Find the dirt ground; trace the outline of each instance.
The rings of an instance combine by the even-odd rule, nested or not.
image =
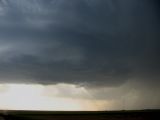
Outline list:
[[[159,120],[160,118],[160,110],[145,110],[143,111],[113,111],[89,112],[57,112],[35,111],[6,111],[8,112],[1,111],[0,114],[0,120]]]

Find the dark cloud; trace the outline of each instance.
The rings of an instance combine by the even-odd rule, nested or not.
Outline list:
[[[73,83],[89,85],[94,85],[115,86],[123,84],[126,81],[130,79],[135,78],[148,81],[153,80],[156,84],[160,78],[159,74],[160,68],[159,60],[160,61],[159,53],[160,49],[159,44],[160,33],[159,14],[158,0],[149,1],[151,0],[142,1],[136,0],[115,0],[117,1],[109,0],[72,0],[68,1],[64,0],[14,0],[15,1],[7,0],[1,0],[0,3],[0,82],[29,82],[49,84],[50,83]]]

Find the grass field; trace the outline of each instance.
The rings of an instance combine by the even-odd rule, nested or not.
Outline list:
[[[53,111],[55,112],[47,111],[2,111],[4,110],[0,111],[0,120],[160,120],[160,110],[148,110],[130,111],[103,111],[95,112],[97,111],[92,112],[86,111],[78,111],[76,112],[72,111],[66,112],[68,111]]]

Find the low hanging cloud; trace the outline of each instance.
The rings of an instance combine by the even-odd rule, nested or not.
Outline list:
[[[160,49],[159,44],[160,33],[159,14],[159,2],[156,0],[148,0],[144,1],[134,0],[125,0],[121,1],[105,0],[47,0],[49,1],[41,0],[0,0],[0,83],[33,83],[50,84],[65,83],[82,85],[87,86],[118,86],[123,85],[127,80],[134,79],[146,82],[144,84],[150,83],[155,84],[159,83],[160,60],[159,53]]]
[[[28,84],[0,84],[0,109],[19,110],[73,110],[84,110],[84,111],[88,110],[92,111],[95,110],[126,110],[149,109],[158,109],[160,106],[159,99],[160,101],[159,88],[154,88],[154,89],[149,86],[144,86],[143,84],[145,83],[138,83],[134,81],[129,81],[124,84],[118,87],[105,87],[97,89],[98,88],[92,88],[86,89],[85,87],[81,87],[76,85],[68,84],[64,84],[64,83],[54,85]],[[17,101],[21,101],[21,104],[17,103]]]

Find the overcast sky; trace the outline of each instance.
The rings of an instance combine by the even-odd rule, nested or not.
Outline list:
[[[0,0],[0,84],[11,84],[16,83],[27,84],[25,83],[34,84],[49,85],[62,84],[70,84],[83,87],[89,91],[93,95],[96,100],[102,100],[119,101],[118,99],[123,96],[130,102],[125,104],[131,109],[156,108],[160,108],[160,97],[159,93],[160,89],[160,20],[160,4],[159,0]],[[121,103],[116,102],[115,109],[122,109],[122,100]],[[67,96],[74,97],[74,95],[67,94]],[[84,97],[82,94],[78,96]],[[65,92],[62,90],[61,94]]]

